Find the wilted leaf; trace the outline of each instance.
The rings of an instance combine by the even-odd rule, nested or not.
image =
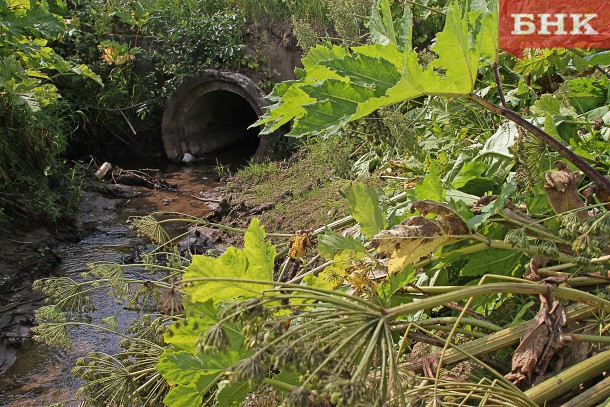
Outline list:
[[[357,262],[364,258],[364,254],[351,251],[342,251],[333,258],[332,263],[328,266],[316,276],[311,275],[306,277],[304,281],[309,285],[324,289],[332,290],[341,286],[347,278],[349,274],[353,271],[352,266]]]
[[[381,254],[390,255],[388,263],[388,275],[403,271],[407,266],[412,265],[435,252],[439,247],[459,241],[459,236],[468,234],[469,230],[461,218],[450,206],[430,201],[421,201],[413,204],[413,210],[418,210],[422,215],[435,214],[436,218],[432,219],[419,216],[408,218],[401,224],[396,226],[389,230],[384,230],[373,237],[372,244]]]
[[[105,47],[102,51],[102,58],[105,63],[111,65],[121,65],[135,58],[135,56],[123,50],[117,45],[112,44]]]
[[[303,231],[298,231],[290,238],[289,245],[290,249],[289,256],[295,258],[302,258],[305,256],[307,248],[313,246],[315,239],[311,236],[309,232]]]
[[[541,303],[539,311],[532,322],[531,326],[522,336],[520,344],[513,355],[511,372],[505,377],[521,388],[529,383],[535,384],[543,379],[549,364],[558,350],[564,346],[561,339],[566,320],[565,312],[562,304],[554,300],[550,290],[544,295],[540,295]]]
[[[582,178],[581,174],[570,170],[565,163],[558,161],[554,163],[559,170],[548,172],[545,176],[545,180],[544,189],[547,195],[550,204],[556,214],[560,214],[565,212],[584,207],[584,203],[579,194],[578,189],[578,184]],[[587,215],[586,211],[577,211],[579,218],[584,219]]]

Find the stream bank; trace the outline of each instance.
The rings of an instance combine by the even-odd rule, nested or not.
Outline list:
[[[78,280],[90,263],[99,262],[135,263],[139,253],[148,250],[150,243],[130,230],[127,221],[130,216],[146,215],[156,211],[185,213],[204,218],[220,206],[220,187],[213,166],[204,164],[187,167],[172,165],[163,168],[164,181],[179,187],[172,190],[154,190],[142,186],[108,185],[108,193],[86,191],[82,193],[76,228],[55,234],[45,230],[32,228],[29,232],[16,232],[4,237],[0,243],[5,243],[0,257],[2,274],[7,276],[0,304],[0,406],[37,406],[65,402],[67,406],[78,405],[74,395],[80,384],[70,373],[76,359],[95,350],[112,354],[118,350],[118,337],[89,328],[69,329],[73,340],[71,349],[55,349],[30,341],[30,328],[34,323],[33,311],[45,303],[41,294],[31,292],[32,280],[50,275],[68,277]],[[123,309],[106,294],[96,293],[92,298],[95,309],[90,316],[93,323],[99,323],[101,318],[118,313],[117,324],[125,329],[137,315],[136,310]],[[129,271],[133,277],[145,278],[139,270]]]

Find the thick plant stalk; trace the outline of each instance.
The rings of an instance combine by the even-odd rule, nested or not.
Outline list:
[[[414,302],[383,310],[384,317],[391,320],[426,309],[430,309],[439,306],[473,297],[503,293],[534,295],[546,294],[550,289],[554,297],[560,299],[586,303],[594,306],[599,309],[610,312],[610,302],[589,293],[564,287],[551,287],[540,284],[512,283],[496,283],[494,284],[486,284],[461,288],[457,290],[424,299]]]
[[[524,394],[538,404],[542,405],[549,401],[554,399],[568,391],[576,388],[582,383],[610,369],[610,350],[606,350],[576,365],[570,367],[549,379],[524,392]]]
[[[456,348],[449,349],[445,352],[444,361],[444,366],[455,364],[467,359],[469,355],[477,356],[495,351],[512,345],[518,342],[523,333],[530,327],[532,321],[528,321],[491,334],[483,338],[470,341]],[[594,308],[588,305],[581,304],[577,304],[566,308],[567,324],[572,323],[586,318],[593,314]],[[423,373],[423,361],[405,363],[399,366],[403,369],[412,371],[416,373]],[[440,356],[437,352],[436,356]]]
[[[505,117],[536,136],[547,145],[567,159],[578,168],[602,190],[610,196],[610,180],[602,175],[581,158],[570,150],[564,145],[541,129],[526,120],[518,114],[510,110],[492,103],[483,98],[473,94],[471,94],[465,97],[471,101],[493,112]]]
[[[585,391],[569,401],[563,404],[563,407],[587,407],[596,405],[610,397],[610,377],[608,377],[603,380]]]

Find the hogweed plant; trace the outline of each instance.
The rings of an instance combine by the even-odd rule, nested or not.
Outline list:
[[[269,132],[293,120],[292,135],[340,133],[346,124],[383,107],[402,103],[394,114],[421,108],[411,100],[427,96],[429,109],[452,105],[449,98],[461,98],[513,122],[497,124],[494,134],[473,135],[467,153],[427,155],[422,164],[425,176],[404,176],[403,191],[387,200],[357,181],[345,193],[351,215],[311,231],[268,234],[255,218],[245,230],[185,216],[186,222],[244,234],[243,248],[229,247],[221,256],[195,255],[185,259],[170,246],[176,242],[164,230],[165,220],[152,216],[133,219],[134,228],[165,246],[146,258],[150,279],[134,281],[119,271],[134,265],[106,265],[91,271],[98,278],[84,281],[44,280],[37,285],[56,304],[40,310],[38,335],[62,344],[67,324],[75,324],[88,305],[85,297],[92,289],[111,288],[126,301],[138,298],[134,286],[152,292],[171,316],[136,322],[136,334],[118,333],[126,338],[124,354],[92,356],[77,367],[85,382],[82,393],[89,404],[150,405],[162,399],[167,406],[203,405],[234,406],[248,400],[264,403],[261,393],[273,388],[273,397],[287,406],[318,405],[359,406],[474,405],[536,406],[548,403],[589,406],[610,398],[610,387],[603,376],[609,369],[608,265],[610,260],[607,163],[608,132],[598,125],[579,135],[568,121],[586,121],[609,113],[609,106],[600,106],[580,118],[571,101],[580,98],[573,82],[566,94],[537,95],[518,72],[526,65],[510,67],[499,59],[496,4],[477,3],[465,11],[456,3],[447,7],[445,27],[437,36],[432,58],[423,66],[411,44],[411,9],[380,0],[374,3],[370,27],[372,44],[352,48],[316,46],[309,51],[296,80],[277,85],[271,96],[275,103],[259,122]],[[456,136],[438,127],[409,141],[425,150],[432,142]],[[533,82],[553,60],[533,58],[541,69],[528,70]],[[524,105],[538,116],[526,119],[507,107]],[[518,79],[511,86],[501,83],[500,68]],[[581,56],[562,68],[584,64]],[[440,123],[424,111],[421,117]],[[285,241],[272,245],[269,237]]]

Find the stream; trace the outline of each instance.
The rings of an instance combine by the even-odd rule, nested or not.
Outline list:
[[[145,215],[155,211],[165,211],[185,213],[201,217],[207,215],[215,204],[203,202],[202,197],[213,194],[218,184],[215,180],[214,167],[210,165],[170,166],[163,169],[166,182],[178,185],[179,192],[153,190],[142,187],[125,187],[126,197],[122,199],[111,199],[96,193],[83,193],[79,218],[79,227],[91,232],[78,242],[65,244],[54,252],[63,259],[53,272],[53,276],[64,276],[79,280],[81,273],[87,270],[87,264],[97,262],[132,263],[136,249],[149,243],[128,228],[127,219],[131,216]],[[72,349],[57,349],[27,340],[17,351],[16,360],[0,378],[0,406],[45,406],[58,403],[68,406],[79,406],[75,396],[80,383],[70,372],[77,358],[84,356],[93,351],[99,351],[111,354],[119,351],[118,345],[120,338],[93,328],[75,327],[70,329]],[[120,330],[124,330],[137,315],[134,311],[125,310],[106,292],[95,292],[91,299],[95,309],[90,314],[92,323],[100,324],[100,319],[118,312],[117,323]],[[143,277],[136,268],[125,273],[132,277]],[[42,305],[42,301],[30,303],[31,308]]]

